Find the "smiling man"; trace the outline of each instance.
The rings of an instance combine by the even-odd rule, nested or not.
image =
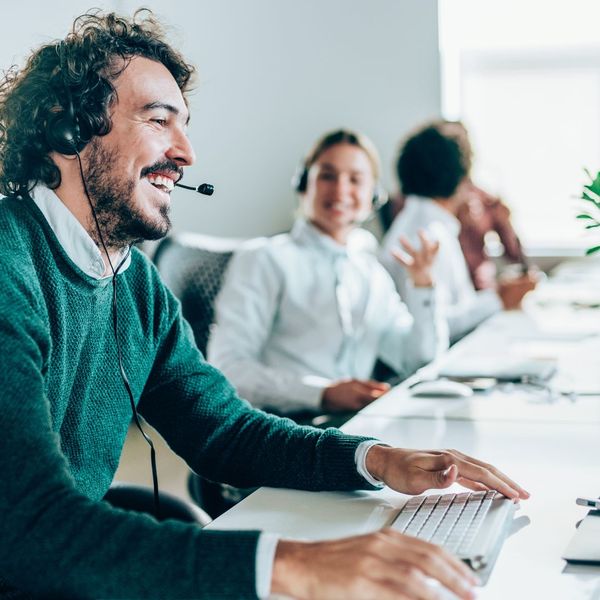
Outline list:
[[[118,56],[110,57],[110,69],[118,73],[112,82],[114,99],[110,107],[110,131],[100,137],[93,137],[81,154],[88,194],[94,205],[97,220],[109,252],[118,251],[136,241],[160,239],[170,230],[169,210],[171,190],[183,174],[183,167],[194,163],[195,155],[186,133],[189,116],[187,107],[177,82],[164,64],[142,56]],[[102,246],[89,204],[80,200],[86,197],[77,154],[65,155],[54,151],[51,158],[61,172],[60,182],[53,192],[70,209],[98,246]],[[68,51],[59,47],[59,53]],[[60,77],[58,83],[60,93]]]
[[[195,157],[185,132],[189,116],[185,95],[193,69],[166,42],[152,17],[133,22],[113,15],[83,15],[67,39],[35,50],[22,71],[9,73],[0,83],[0,191],[7,196],[0,201],[0,390],[0,598],[48,597],[169,598],[267,597],[271,592],[300,597],[423,597],[430,592],[424,576],[436,578],[462,598],[470,598],[473,579],[462,564],[435,546],[389,531],[338,541],[311,544],[281,540],[257,531],[203,531],[198,526],[115,508],[103,500],[118,464],[134,406],[193,468],[205,477],[239,486],[264,485],[319,490],[373,489],[384,484],[414,494],[430,487],[446,487],[457,480],[473,489],[485,485],[516,499],[527,494],[494,468],[453,451],[419,452],[384,447],[373,440],[302,427],[251,408],[196,349],[190,329],[181,316],[180,305],[161,282],[154,267],[131,243],[164,236],[169,228],[170,190]]]

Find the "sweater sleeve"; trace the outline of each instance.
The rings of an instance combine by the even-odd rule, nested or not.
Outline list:
[[[0,300],[0,345],[2,352],[0,411],[0,511],[0,579],[15,588],[42,597],[78,598],[99,597],[156,598],[203,597],[255,597],[255,553],[259,532],[204,531],[193,525],[172,521],[158,522],[149,516],[116,509],[104,502],[91,500],[77,489],[58,434],[52,426],[54,416],[45,390],[44,375],[52,345],[44,314],[36,304],[35,295],[6,284],[8,277],[3,273],[4,288]]]
[[[169,295],[168,308],[164,312],[171,315],[158,358],[140,403],[140,412],[163,436],[176,453],[183,457],[195,471],[210,479],[242,487],[257,486],[285,487],[309,490],[334,490],[371,489],[357,472],[354,457],[356,448],[365,438],[346,435],[333,428],[325,430],[299,426],[289,419],[281,418],[251,407],[247,401],[240,399],[234,389],[220,372],[204,360],[194,344],[191,329],[181,316],[179,303]]]

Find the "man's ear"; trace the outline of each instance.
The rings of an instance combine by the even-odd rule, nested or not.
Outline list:
[[[52,160],[56,166],[60,168],[61,163],[65,165],[69,164],[72,161],[77,159],[77,155],[68,155],[62,154],[56,151],[51,151],[49,155]]]

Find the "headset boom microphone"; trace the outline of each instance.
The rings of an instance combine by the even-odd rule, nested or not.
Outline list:
[[[214,190],[214,186],[212,184],[204,183],[198,186],[199,187],[190,186],[178,183],[175,183],[175,187],[176,186],[189,190],[195,191],[202,194],[209,196],[213,194]]]

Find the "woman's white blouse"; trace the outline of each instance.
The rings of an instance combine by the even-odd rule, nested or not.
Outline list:
[[[448,344],[444,321],[437,315],[434,289],[410,287],[406,300],[411,310],[400,300],[390,276],[373,255],[376,244],[372,235],[363,230],[353,230],[346,246],[339,244],[304,220],[298,220],[290,233],[276,236],[237,253],[232,260],[216,303],[216,320],[209,343],[208,357],[236,386],[240,395],[258,407],[275,407],[281,410],[319,407],[324,387],[342,378],[368,379],[378,356],[399,373],[408,374],[436,357]]]

